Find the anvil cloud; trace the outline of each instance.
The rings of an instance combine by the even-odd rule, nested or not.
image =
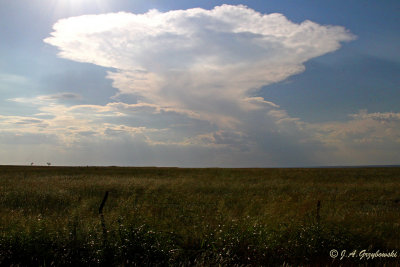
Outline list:
[[[262,14],[244,6],[223,5],[210,10],[198,8],[172,11],[163,13],[156,10],[151,10],[145,14],[119,13],[80,16],[61,20],[54,25],[54,32],[44,41],[59,48],[59,56],[76,61],[90,63],[115,69],[109,72],[108,77],[113,80],[113,86],[119,90],[120,94],[135,94],[144,102],[173,108],[189,110],[198,114],[204,119],[221,123],[235,120],[235,113],[254,108],[254,101],[248,101],[250,96],[262,86],[281,81],[292,75],[304,70],[303,63],[312,58],[334,51],[340,47],[340,42],[353,40],[354,36],[341,26],[324,26],[308,21],[298,24],[293,23],[280,14]]]
[[[122,12],[64,18],[53,25],[53,32],[43,42],[57,48],[59,57],[77,62],[88,63],[104,67],[117,93],[104,104],[75,103],[83,98],[81,94],[66,92],[55,94],[13,98],[9,101],[36,109],[37,113],[30,116],[0,116],[0,125],[10,130],[0,132],[2,143],[13,143],[13,132],[18,134],[18,141],[32,145],[37,144],[25,140],[45,135],[50,150],[58,151],[61,160],[72,158],[86,164],[205,166],[295,166],[364,163],[374,162],[383,155],[389,155],[383,160],[396,160],[392,153],[383,152],[386,146],[397,147],[400,129],[398,113],[369,113],[365,111],[350,116],[346,122],[309,123],[288,113],[281,104],[265,99],[258,94],[261,88],[284,80],[305,70],[305,63],[311,59],[338,50],[342,43],[354,40],[355,36],[342,26],[322,25],[307,20],[296,24],[279,13],[263,14],[245,6],[222,5],[209,10],[198,8],[161,12],[154,9],[142,14]],[[371,142],[375,144],[373,153],[367,149]],[[61,154],[57,146],[63,147]],[[387,136],[392,142],[384,141]]]

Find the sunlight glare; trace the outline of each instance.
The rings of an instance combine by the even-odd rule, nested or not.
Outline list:
[[[77,15],[78,12],[80,15],[86,12],[90,12],[101,13],[106,12],[108,5],[105,3],[109,1],[105,0],[53,0],[52,3],[53,8],[53,12],[56,16],[57,14],[70,13],[67,15]]]

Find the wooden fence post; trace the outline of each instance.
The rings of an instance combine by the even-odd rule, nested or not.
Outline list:
[[[102,227],[103,233],[103,245],[105,246],[107,243],[107,231],[104,218],[103,212],[103,208],[108,197],[109,191],[106,191],[102,201],[99,208],[99,213]]]
[[[316,218],[318,226],[320,225],[320,216],[321,202],[322,201],[318,200],[317,205],[317,209]]]

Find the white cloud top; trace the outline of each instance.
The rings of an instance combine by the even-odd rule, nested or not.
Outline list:
[[[85,62],[116,69],[109,72],[108,77],[113,80],[113,85],[123,94],[134,94],[141,97],[142,101],[161,106],[190,110],[202,115],[205,120],[215,119],[218,124],[228,120],[232,114],[231,107],[237,106],[244,110],[254,108],[255,101],[246,101],[251,94],[262,86],[281,81],[294,74],[304,70],[303,63],[310,59],[340,48],[340,42],[353,40],[354,36],[341,26],[324,26],[308,21],[298,24],[292,22],[280,14],[262,14],[244,6],[222,5],[209,10],[199,8],[171,11],[163,13],[156,10],[151,10],[144,14],[118,13],[80,16],[61,20],[54,25],[54,32],[44,41],[59,48],[61,57],[81,62]]]

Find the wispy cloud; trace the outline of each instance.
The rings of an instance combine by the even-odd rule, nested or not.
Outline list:
[[[29,79],[24,76],[14,74],[4,73],[0,73],[0,81],[1,83],[16,84],[24,84],[28,83]]]
[[[40,99],[47,100],[78,100],[82,99],[82,96],[78,94],[74,93],[64,92],[65,93],[60,93],[56,94],[48,95],[41,96]]]

